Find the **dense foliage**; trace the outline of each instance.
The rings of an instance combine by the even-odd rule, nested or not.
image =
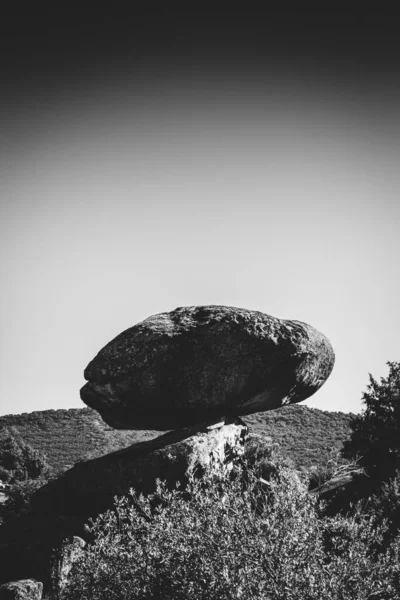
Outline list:
[[[4,483],[12,484],[30,479],[36,479],[43,475],[49,468],[45,458],[41,453],[34,449],[22,439],[21,435],[13,428],[7,428],[5,427],[0,430],[0,480]]]
[[[308,469],[312,466],[325,465],[331,458],[339,453],[343,444],[351,435],[350,423],[355,415],[348,413],[323,411],[305,406],[299,405],[293,405],[274,410],[247,416],[244,419],[249,426],[251,431],[269,437],[279,445],[282,454],[291,459],[296,467]]]
[[[30,498],[33,492],[44,484],[52,476],[51,469],[44,456],[24,441],[16,429],[3,427],[0,431],[0,481],[7,485],[4,489],[4,496],[0,505],[0,524],[26,511],[30,504]]]
[[[50,465],[55,472],[61,472],[71,467],[76,463],[89,457],[94,458],[130,445],[130,444],[157,436],[159,432],[153,431],[119,431],[107,426],[95,410],[86,409],[52,410],[39,411],[14,415],[8,415],[0,417],[0,427],[12,428],[33,448],[45,455]]]
[[[396,476],[396,471],[400,469],[400,363],[388,362],[389,370],[388,378],[381,378],[380,383],[369,374],[369,384],[362,397],[364,408],[361,414],[355,417],[351,423],[352,432],[350,440],[346,442],[344,448],[346,456],[351,457],[359,456],[360,463],[365,469],[369,477],[378,484],[388,481]]]
[[[155,437],[160,433],[156,431],[118,431],[106,425],[96,411],[87,409],[49,410],[0,417],[0,426],[13,427],[29,445],[45,455],[52,468],[56,471],[63,471],[88,457],[93,458],[124,447],[136,442]],[[244,419],[252,432],[272,438],[280,446],[282,453],[291,459],[298,468],[306,468],[326,463],[332,453],[337,453],[350,434],[350,421],[353,415],[335,412],[329,412],[298,405],[263,413],[252,414]]]
[[[400,524],[400,363],[388,362],[389,374],[378,382],[370,374],[367,389],[362,395],[364,407],[360,415],[354,417],[351,422],[352,432],[350,439],[345,442],[343,452],[346,459],[355,461],[362,467],[365,474],[354,478],[352,482],[335,492],[330,499],[329,510],[333,513],[347,513],[355,502],[362,502],[366,513],[385,528],[384,537],[385,541],[393,539],[398,535]]]
[[[365,408],[360,416],[328,413],[298,405],[245,417],[251,432],[242,462],[226,475],[192,479],[186,487],[170,490],[160,481],[156,493],[149,497],[131,495],[115,499],[115,507],[87,525],[87,544],[72,569],[61,600],[102,600],[113,598],[120,600],[316,600],[398,600],[400,592],[400,363],[389,363],[389,375],[378,383],[372,377],[363,398]],[[61,470],[89,455],[98,456],[143,439],[154,437],[158,432],[119,432],[107,427],[93,410],[69,410],[0,417],[0,425],[7,426],[0,441],[4,457],[14,455],[20,459],[39,455],[22,441],[30,441],[35,449],[45,449],[51,463]],[[29,504],[29,496],[40,483],[40,479],[30,479],[35,470],[12,469],[15,493],[8,505],[10,515],[23,512]],[[324,501],[308,490],[357,467],[364,470]],[[345,457],[339,454],[345,441]]]
[[[169,491],[160,483],[157,492],[152,498],[132,495],[116,500],[115,509],[102,515],[88,526],[89,543],[74,566],[62,599],[103,600],[113,598],[124,600],[270,600],[360,600],[376,598],[387,600],[398,598],[400,593],[399,537],[378,551],[381,531],[358,510],[352,517],[325,517],[314,497],[308,493],[306,483],[293,471],[282,465],[269,481],[260,480],[256,466],[237,469],[234,476],[191,481],[186,489]]]

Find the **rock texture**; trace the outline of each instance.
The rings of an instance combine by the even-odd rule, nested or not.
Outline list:
[[[123,429],[153,429],[166,430],[190,426],[203,421],[217,421],[226,416],[239,416],[277,408],[283,405],[302,401],[316,392],[328,378],[334,363],[334,352],[327,338],[311,326],[298,321],[281,320],[260,312],[224,306],[200,306],[182,308],[153,316],[123,332],[103,348],[87,367],[84,374],[88,382],[81,390],[81,398],[89,406],[99,411],[104,421],[113,427]]]
[[[60,572],[68,568],[68,551],[55,564],[53,549],[64,547],[64,540],[73,536],[85,537],[84,525],[88,520],[113,507],[115,495],[127,494],[130,488],[146,494],[156,491],[156,478],[166,481],[172,488],[178,481],[184,484],[191,474],[200,476],[205,472],[227,472],[243,452],[248,427],[239,419],[235,421],[170,432],[152,440],[135,444],[125,449],[89,461],[78,463],[71,469],[36,491],[32,499],[30,514],[0,527],[0,565],[5,568],[0,571],[0,583],[13,578],[34,577],[44,582],[46,590],[54,586],[54,564]]]
[[[30,579],[21,580],[7,583],[0,586],[0,600],[41,600],[42,596],[43,586],[41,582]]]
[[[32,501],[33,511],[47,514],[54,513],[65,516],[94,516],[112,507],[114,496],[127,494],[132,486],[138,492],[149,494],[155,491],[157,478],[164,480],[173,488],[177,482],[184,484],[189,476],[215,472],[222,473],[230,469],[237,458],[243,453],[247,427],[239,418],[234,422],[226,424],[222,422],[213,426],[172,431],[155,439],[138,443],[99,458],[79,463],[57,479],[50,482],[37,491]]]
[[[52,600],[62,600],[63,592],[68,582],[70,572],[74,564],[81,556],[86,543],[83,539],[77,536],[72,536],[74,537],[64,540],[61,545],[54,554],[50,570],[51,578],[51,596]]]

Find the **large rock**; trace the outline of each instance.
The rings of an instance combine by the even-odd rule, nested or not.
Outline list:
[[[177,482],[184,484],[191,475],[211,474],[217,472],[221,474],[230,470],[235,462],[243,453],[248,428],[239,418],[232,422],[190,429],[175,430],[154,439],[134,444],[127,448],[113,452],[102,457],[79,463],[55,480],[51,481],[36,492],[32,500],[33,510],[37,513],[48,514],[53,513],[64,516],[76,516],[93,517],[113,506],[114,496],[128,493],[130,488],[134,488],[137,492],[148,494],[155,492],[157,479],[165,480],[170,487],[175,487]]]
[[[0,586],[0,600],[41,600],[42,596],[43,586],[41,582],[30,579],[24,579],[26,580],[13,581]]]
[[[34,577],[45,583],[45,591],[51,587],[54,593],[58,594],[68,573],[70,555],[65,550],[65,539],[75,536],[85,537],[84,523],[114,506],[114,496],[127,494],[132,487],[139,493],[150,494],[156,490],[156,479],[165,480],[171,489],[178,482],[184,484],[191,475],[201,476],[205,473],[223,473],[230,470],[237,459],[243,454],[247,427],[239,418],[232,422],[169,432],[155,439],[139,443],[99,458],[79,463],[59,477],[36,491],[32,499],[30,513],[0,527],[0,583],[12,579]],[[59,584],[54,582],[54,566],[59,574]],[[73,552],[79,552],[79,547],[72,547]],[[56,552],[56,564],[54,552],[59,547],[61,554]]]
[[[222,306],[201,306],[181,308],[153,316],[125,331],[105,346],[89,364],[84,374],[88,382],[81,390],[81,398],[86,404],[99,412],[106,423],[116,428],[127,429],[154,429],[165,430],[190,426],[203,421],[217,421],[226,416],[239,416],[277,408],[283,405],[302,401],[316,392],[328,378],[334,363],[334,352],[327,338],[311,326],[298,321],[281,320],[260,312]]]

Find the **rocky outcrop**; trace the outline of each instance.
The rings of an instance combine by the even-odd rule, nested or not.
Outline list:
[[[155,439],[139,443],[99,458],[79,463],[60,477],[41,488],[35,495],[32,502],[33,510],[37,513],[56,513],[63,516],[82,515],[92,517],[112,507],[115,495],[127,494],[132,486],[138,492],[149,494],[155,491],[157,478],[165,480],[170,487],[174,487],[178,481],[184,484],[188,477],[205,473],[222,472],[230,469],[236,459],[243,453],[247,426],[238,419],[231,423],[222,422],[214,425],[169,432]]]
[[[0,600],[41,600],[42,596],[43,586],[41,582],[30,579],[15,581],[0,585]]]
[[[178,481],[184,484],[191,475],[200,476],[205,473],[229,471],[234,463],[243,453],[247,427],[239,418],[231,422],[200,426],[195,428],[169,432],[155,439],[139,443],[99,458],[79,463],[61,476],[36,491],[32,499],[30,514],[0,528],[0,565],[8,565],[1,577],[13,578],[34,577],[44,582],[47,590],[51,583],[51,566],[54,562],[53,549],[62,547],[63,540],[74,536],[85,537],[84,525],[88,520],[113,507],[115,496],[127,494],[130,488],[148,495],[156,490],[156,479],[165,480],[170,487],[174,487]],[[63,558],[60,564],[68,564]]]
[[[190,426],[203,421],[217,421],[225,417],[234,417],[277,408],[284,405],[302,401],[316,392],[328,378],[334,363],[334,352],[327,338],[311,326],[298,321],[281,320],[260,312],[224,306],[200,306],[182,308],[153,316],[123,332],[103,348],[87,367],[84,374],[88,382],[81,390],[81,398],[90,407],[98,410],[105,422],[118,429],[154,429],[165,430]]]
[[[86,543],[83,539],[77,536],[73,536],[72,538],[64,540],[59,548],[55,552],[52,558],[50,570],[51,578],[51,596],[52,600],[62,600],[63,591],[68,583],[70,572],[74,564],[81,556]]]
[[[259,312],[220,306],[178,308],[173,312],[156,315],[122,333],[101,350],[84,372],[88,383],[80,390],[83,401],[98,412],[109,425],[122,429],[144,429],[173,430],[155,439],[139,443],[96,459],[78,463],[71,469],[35,492],[29,513],[0,527],[0,565],[5,568],[0,580],[32,577],[44,582],[46,594],[49,589],[55,598],[60,597],[72,565],[82,550],[85,536],[84,524],[114,506],[114,496],[126,495],[131,488],[146,495],[155,492],[157,479],[163,480],[172,489],[178,482],[184,485],[191,476],[228,472],[243,452],[247,429],[240,416],[275,408],[306,399],[321,387],[333,369],[334,355],[330,342],[319,332],[305,323],[277,319]],[[262,482],[268,483],[270,465],[264,465]]]

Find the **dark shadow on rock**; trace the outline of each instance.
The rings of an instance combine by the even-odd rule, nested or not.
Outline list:
[[[132,487],[138,493],[150,494],[156,490],[156,479],[165,480],[171,489],[178,482],[184,484],[191,475],[200,475],[206,472],[223,472],[230,469],[234,462],[242,455],[248,428],[239,418],[228,422],[203,424],[195,428],[169,432],[155,439],[138,443],[99,458],[79,463],[61,476],[42,487],[34,494],[29,513],[0,527],[0,563],[3,567],[0,576],[0,584],[11,580],[33,577],[44,583],[46,589],[49,582],[49,566],[53,550],[61,545],[63,540],[72,536],[85,537],[84,525],[91,519],[113,507],[115,496],[127,494]]]
[[[105,422],[116,429],[151,429],[166,430],[193,426],[206,419],[217,419],[228,414],[242,416],[302,401],[316,392],[331,374],[335,359],[333,348],[325,336],[310,325],[298,321],[282,320],[260,312],[232,307],[211,305],[178,308],[171,312],[154,315],[121,333],[100,350],[84,371],[87,382],[81,389],[81,397],[84,403],[99,412]]]

